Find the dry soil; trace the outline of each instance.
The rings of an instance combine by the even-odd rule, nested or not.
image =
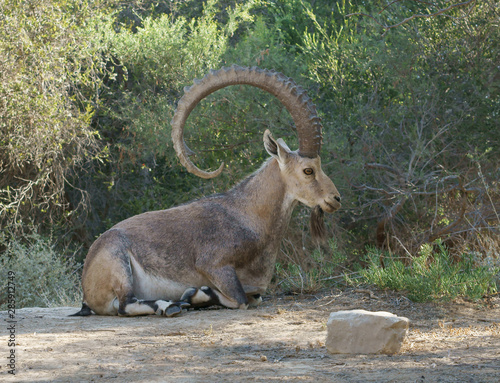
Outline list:
[[[259,308],[248,310],[211,309],[185,312],[180,317],[168,318],[153,316],[129,318],[93,316],[87,317],[67,317],[79,309],[75,307],[43,308],[24,308],[16,311],[15,334],[16,376],[7,373],[9,326],[7,312],[0,312],[1,358],[0,381],[35,382],[271,382],[279,381],[310,382],[500,382],[500,297],[493,297],[481,303],[459,301],[445,304],[415,304],[402,296],[384,292],[360,290],[349,290],[309,296],[268,297]],[[396,355],[330,355],[324,345],[326,337],[326,323],[330,312],[349,309],[382,310],[409,318],[412,323],[400,353]]]

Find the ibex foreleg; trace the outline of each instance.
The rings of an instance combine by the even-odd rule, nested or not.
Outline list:
[[[227,298],[223,298],[221,293],[207,286],[203,286],[200,288],[195,288],[195,287],[187,289],[182,296],[181,301],[189,304],[191,308],[202,308],[216,305],[229,307],[236,308],[236,307],[227,306],[222,303]],[[246,295],[248,302],[248,307],[256,307],[262,303],[262,298],[260,294],[248,294]]]
[[[189,304],[185,302],[175,302],[168,300],[140,300],[133,296],[129,296],[124,302],[119,304],[118,311],[118,315],[123,316],[134,316],[155,314],[168,317],[179,315],[182,311],[182,309],[189,306]]]
[[[215,305],[219,305],[231,308],[247,309],[249,301],[240,281],[237,276],[236,272],[232,266],[227,265],[219,268],[203,268],[203,273],[216,288],[212,288],[207,286],[203,286],[199,288],[194,287],[186,290],[182,296],[181,300],[189,303],[194,308],[200,308]]]

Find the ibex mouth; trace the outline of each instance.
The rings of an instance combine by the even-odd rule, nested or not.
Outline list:
[[[327,213],[332,213],[336,211],[341,207],[341,203],[337,201],[324,201],[324,206],[322,207],[324,211],[329,212]]]

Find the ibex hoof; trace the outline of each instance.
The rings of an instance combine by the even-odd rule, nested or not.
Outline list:
[[[257,294],[253,295],[247,296],[249,303],[248,307],[253,308],[259,306],[262,302],[262,298],[260,294]]]
[[[220,303],[217,295],[211,288],[206,286],[203,286],[199,288],[189,288],[182,294],[181,300],[187,302],[194,308],[200,308],[207,307],[213,305],[219,305]]]
[[[176,316],[182,313],[182,309],[190,306],[190,304],[186,302],[178,302],[164,301],[160,300],[155,302],[156,306],[157,304],[156,314],[162,316],[171,317]]]
[[[181,301],[185,301],[191,303],[191,304],[193,303],[192,300],[193,296],[195,296],[198,291],[198,288],[193,287],[185,290],[185,291],[181,297]]]

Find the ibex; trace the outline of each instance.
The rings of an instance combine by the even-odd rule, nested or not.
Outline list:
[[[254,173],[228,191],[165,210],[148,212],[134,216],[119,223],[100,236],[90,248],[84,264],[82,283],[84,296],[82,309],[74,315],[85,316],[90,314],[131,316],[153,314],[163,315],[168,317],[178,315],[184,307],[198,308],[213,305],[245,309],[250,305],[257,305],[271,280],[278,251],[293,210],[298,201],[314,209],[311,216],[312,228],[317,234],[321,234],[323,211],[331,213],[340,208],[340,195],[332,181],[323,172],[319,155],[322,139],[322,126],[314,105],[305,92],[290,79],[277,72],[255,68],[231,67],[209,72],[202,80],[195,80],[193,86],[185,88],[185,93],[178,103],[172,122],[172,139],[178,157],[187,170],[202,178],[213,178],[221,173],[223,164],[214,172],[206,172],[195,166],[189,157],[193,153],[186,145],[183,138],[184,125],[190,113],[203,98],[220,89],[231,85],[244,84],[260,88],[276,96],[291,114],[298,133],[299,151],[291,151],[282,139],[275,140],[267,129],[264,134],[264,147],[271,157]]]

